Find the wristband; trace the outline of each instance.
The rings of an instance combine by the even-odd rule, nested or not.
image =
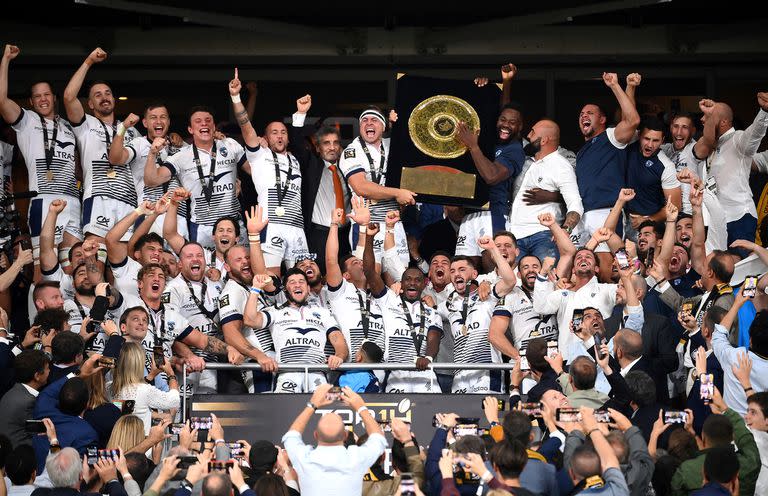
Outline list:
[[[362,412],[369,411],[370,411],[366,405],[363,405],[357,409],[357,413],[359,417],[362,413]]]
[[[486,470],[481,477],[481,481],[486,484],[490,482],[493,478],[493,474],[488,470],[486,468]]]
[[[120,474],[124,480],[129,479],[133,479],[132,475],[130,473],[126,472],[127,473],[122,473]]]
[[[167,379],[168,382],[172,380],[178,382],[177,376],[173,375],[169,375]]]
[[[190,493],[191,493],[193,486],[193,485],[189,480],[185,479],[180,483],[180,488],[190,491]]]
[[[250,290],[250,292],[254,293],[259,294],[263,293],[263,290],[259,288],[253,287],[251,287]]]
[[[312,411],[317,411],[317,407],[310,401],[309,400],[306,404],[306,406],[314,410]]]
[[[367,227],[365,226],[360,226],[359,229],[359,233],[362,234],[367,234]]]
[[[124,136],[126,132],[126,128],[122,121],[120,122],[117,127],[116,134],[122,137],[123,136]]]
[[[749,388],[744,388],[744,391],[745,393],[749,391],[754,391],[753,387],[747,387]]]
[[[592,433],[597,432],[595,431],[600,431],[600,429],[596,427],[587,432],[586,437],[590,437]]]
[[[357,246],[353,252],[353,255],[358,258],[362,260],[364,255],[364,248],[361,246]]]
[[[433,359],[434,360],[432,356],[426,355],[422,358],[426,358],[430,363],[433,363]]]
[[[231,96],[231,101],[234,103],[241,103],[241,98],[239,94],[237,95],[235,95]]]
[[[214,439],[214,444],[223,443],[221,444],[225,443],[225,440],[224,439],[216,439],[215,441]]]
[[[49,444],[52,446],[57,445],[55,446],[59,446],[59,442],[57,438],[53,438],[50,442]]]

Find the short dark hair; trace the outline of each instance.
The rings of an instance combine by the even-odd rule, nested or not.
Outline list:
[[[687,219],[692,219],[692,215],[684,212],[680,212],[677,217],[676,221],[675,222],[676,224],[682,220]]]
[[[520,443],[524,446],[528,446],[532,427],[530,417],[521,411],[513,410],[507,413],[503,419],[502,426],[504,435],[504,439],[511,442],[516,441]]]
[[[590,252],[593,256],[593,258],[595,261],[596,266],[599,266],[599,258],[594,251],[595,250],[590,249],[585,246],[584,247],[578,248],[574,254],[574,259],[581,251],[586,251]]]
[[[657,401],[657,395],[655,382],[645,371],[635,370],[628,372],[625,378],[632,400],[640,407],[652,405]]]
[[[580,480],[593,476],[601,474],[601,464],[599,455],[594,449],[591,444],[581,444],[573,453],[570,460],[570,468],[576,477]]]
[[[643,119],[638,128],[641,135],[644,130],[659,131],[663,133],[665,129],[663,122],[655,116],[647,116],[643,118]]]
[[[716,278],[720,281],[726,283],[730,281],[733,275],[733,265],[727,265],[723,262],[727,259],[730,260],[731,255],[727,251],[719,250],[713,250],[713,256],[708,263],[709,267],[713,272]]]
[[[431,264],[434,259],[439,256],[442,256],[446,258],[450,261],[452,257],[452,255],[446,251],[442,250],[437,250],[431,255],[429,259],[429,263]]]
[[[217,228],[220,223],[228,221],[232,223],[235,231],[235,237],[239,239],[240,233],[240,226],[237,218],[230,216],[224,216],[217,219],[214,224],[212,233],[213,232],[214,234]]]
[[[346,270],[346,264],[350,259],[355,258],[355,257],[354,253],[349,252],[344,254],[339,257],[339,265],[341,269],[342,273],[347,271]]]
[[[89,391],[87,385],[84,380],[79,377],[72,377],[65,382],[59,394],[59,408],[61,412],[67,415],[78,416],[86,409],[89,398]]]
[[[473,269],[477,269],[477,268],[474,261],[471,257],[464,255],[454,255],[450,260],[450,264],[453,264],[455,262],[462,261],[466,261]]]
[[[317,130],[314,135],[315,141],[319,144],[322,139],[328,135],[334,134],[340,138],[340,133],[338,129],[332,126],[324,125]]]
[[[230,496],[232,491],[232,484],[229,475],[225,473],[211,472],[202,480],[201,494],[204,496]]]
[[[294,266],[286,271],[282,279],[282,285],[285,289],[288,280],[290,276],[295,275],[299,275],[303,276],[307,283],[309,282],[305,272],[302,270]]]
[[[712,414],[706,418],[702,427],[702,436],[706,435],[709,446],[729,445],[733,440],[733,425],[729,419],[723,415],[719,414]]]
[[[499,230],[501,231],[496,231],[493,235],[492,239],[494,240],[498,237],[508,237],[512,240],[515,245],[517,245],[517,240],[513,233],[510,232],[505,230]]]
[[[41,281],[35,284],[35,287],[32,294],[32,300],[34,301],[38,298],[39,294],[43,289],[48,288],[53,288],[60,289],[60,281]]]
[[[119,322],[120,325],[124,325],[127,321],[131,314],[135,312],[142,312],[146,315],[149,321],[150,316],[148,310],[143,306],[135,306],[127,309],[122,313]]]
[[[720,323],[727,313],[727,309],[717,306],[713,305],[705,312],[702,323],[704,328],[708,329],[710,331],[714,330],[714,325]]]
[[[32,96],[32,92],[34,87],[40,84],[47,84],[51,92],[55,97],[55,93],[53,89],[53,86],[49,81],[45,80],[40,80],[32,83],[29,87],[29,95],[30,99]]]
[[[190,108],[187,115],[187,122],[191,124],[191,119],[194,114],[198,112],[202,112],[209,113],[213,118],[215,123],[215,116],[213,111],[210,107],[202,105],[197,105]]]
[[[35,317],[33,325],[39,325],[42,331],[47,331],[54,328],[57,331],[63,331],[64,325],[70,318],[70,314],[62,308],[48,308],[40,311]]]
[[[491,461],[496,467],[503,478],[508,479],[512,479],[519,478],[528,460],[528,457],[525,445],[513,440],[508,441],[506,439],[494,445],[490,452],[490,457]],[[530,419],[528,423],[530,427]]]
[[[662,222],[658,222],[651,220],[644,221],[638,226],[637,231],[638,233],[643,229],[647,227],[652,227],[657,238],[662,238],[664,234],[665,230],[665,224]]]
[[[78,248],[82,247],[83,243],[82,241],[78,241],[71,246],[68,252],[68,259],[71,263],[72,259],[74,250]]]
[[[596,380],[597,374],[596,364],[589,358],[585,356],[579,356],[570,364],[569,373],[573,383],[573,387],[578,390],[588,390],[594,388]]]
[[[479,436],[473,435],[466,435],[457,440],[453,447],[456,453],[462,454],[473,453],[480,454],[486,460],[486,456],[485,444]]]
[[[261,494],[275,496],[288,496],[291,494],[283,478],[277,475],[271,473],[267,473],[258,478],[253,488],[254,492],[257,494]]]
[[[364,341],[360,347],[361,350],[364,354],[370,363],[381,363],[383,360],[384,353],[382,349],[375,343],[371,341]]]
[[[760,310],[755,316],[749,328],[750,344],[750,349],[762,356],[768,355],[768,311]]]
[[[144,115],[146,116],[146,114],[155,109],[160,108],[164,108],[169,111],[167,104],[166,106],[165,102],[159,101],[155,101],[153,102],[152,102],[148,105],[147,106],[144,111]]]
[[[26,383],[33,380],[35,374],[44,372],[46,364],[50,363],[49,358],[42,350],[25,350],[15,357],[13,363],[16,381],[22,383]]]
[[[134,246],[134,251],[138,251],[142,249],[146,244],[151,243],[156,243],[163,247],[164,245],[164,241],[162,237],[156,233],[150,232],[140,237],[136,242]]]
[[[112,92],[112,88],[110,84],[104,80],[95,80],[88,85],[87,94],[90,98],[90,94],[94,86],[100,84],[107,86]]]
[[[754,393],[747,398],[747,404],[753,403],[757,405],[761,410],[764,417],[768,418],[768,392],[762,392]]]
[[[59,332],[53,339],[51,344],[52,360],[54,364],[69,363],[75,361],[78,356],[84,354],[84,340],[79,334],[71,332]]]
[[[28,484],[37,467],[34,449],[28,444],[21,444],[16,446],[7,458],[5,465],[6,472],[11,481],[15,485],[24,485]]]
[[[158,269],[165,274],[165,270],[161,264],[153,262],[145,265],[140,268],[137,274],[137,280],[142,280],[147,273],[153,270]]]
[[[690,120],[692,124],[692,127],[696,128],[696,126],[697,126],[695,117],[692,113],[683,111],[680,111],[673,115],[670,120],[670,126],[676,120],[679,118],[686,118]]]
[[[740,463],[737,455],[732,446],[730,444],[722,446],[717,446],[707,451],[705,458],[703,467],[704,475],[707,481],[725,484],[731,481],[738,475],[740,468]]]
[[[125,455],[127,467],[130,474],[139,485],[142,490],[143,490],[147,480],[154,469],[154,464],[142,453],[137,453],[133,452],[131,453],[126,453]]]
[[[531,370],[541,373],[546,372],[552,368],[544,358],[547,354],[548,350],[547,340],[541,336],[537,338],[534,338],[529,341],[526,348],[525,354]]]

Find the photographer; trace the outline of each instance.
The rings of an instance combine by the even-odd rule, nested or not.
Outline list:
[[[415,443],[410,430],[410,425],[394,417],[391,422],[393,440],[392,455],[392,464],[395,468],[396,474],[392,476],[385,472],[382,467],[385,457],[384,453],[371,467],[363,482],[363,496],[394,495],[401,482],[401,472],[411,472],[414,484],[421,487],[424,483],[424,466],[421,460],[418,446]],[[398,467],[395,458],[396,446],[398,442],[407,460],[407,467]],[[366,434],[358,439],[358,445],[362,445],[367,437]]]
[[[437,428],[428,449],[425,465],[425,476],[429,482],[432,494],[440,494],[444,480],[443,471],[440,465],[443,448],[450,447],[460,458],[473,453],[483,458],[486,450],[483,441],[477,436],[468,435],[454,441],[453,432],[459,418],[455,413],[436,414]],[[458,483],[459,493],[463,495],[474,495],[477,491],[481,480],[475,476],[464,466],[456,466],[451,469],[451,477]]]

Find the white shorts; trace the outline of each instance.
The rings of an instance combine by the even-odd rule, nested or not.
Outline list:
[[[188,397],[190,397],[194,394],[217,394],[217,374],[216,370],[206,369],[204,371],[189,373],[187,377],[187,386],[183,393]]]
[[[407,267],[410,262],[410,255],[408,249],[406,234],[401,221],[395,225],[394,231],[395,241],[395,246],[399,257],[403,264]],[[386,226],[384,222],[379,222],[379,233],[375,236],[373,248],[375,261],[380,263],[384,253],[384,241],[386,234]],[[357,247],[359,236],[359,230],[360,226],[354,223],[349,236],[351,246],[353,250]]]
[[[437,378],[434,372],[430,370],[420,371],[408,371],[397,370],[391,371],[386,381],[385,393],[437,393],[441,392]]]
[[[457,239],[455,255],[475,257],[480,257],[482,251],[476,241],[483,236],[493,236],[492,218],[490,210],[471,213],[465,216],[460,226]],[[505,215],[505,221],[506,229],[509,230],[509,218]]]
[[[81,227],[81,207],[80,200],[74,197],[45,194],[31,199],[28,211],[28,221],[35,258],[39,256],[39,238],[43,223],[48,214],[50,204],[53,200],[60,199],[66,200],[67,204],[63,211],[58,215],[55,230],[55,246],[62,242],[64,231],[75,237],[79,240],[83,240],[83,231]]]
[[[84,200],[82,210],[83,233],[92,233],[101,237],[106,237],[107,232],[113,228],[115,224],[128,215],[133,211],[135,207],[127,203],[107,197],[95,196]],[[121,239],[121,241],[128,241],[133,233],[133,226],[131,226]]]
[[[205,249],[215,249],[216,247],[213,238],[213,226],[202,225],[189,221],[187,225],[188,227],[188,236],[189,241],[193,241],[198,243]],[[241,234],[245,232],[245,227],[242,220],[238,220]],[[179,218],[179,227],[181,224],[181,218]],[[182,234],[180,228],[178,233]]]
[[[581,247],[585,245],[596,231],[604,225],[606,219],[610,212],[611,208],[605,208],[588,211],[583,214],[579,223],[574,230],[572,234],[572,239],[577,239],[578,241],[573,243],[578,247]],[[600,243],[594,251],[597,252],[606,252],[611,253],[607,243]]]
[[[503,393],[503,372],[499,370],[488,371],[486,370],[458,370],[455,375],[452,386],[452,393],[474,394]]]
[[[186,218],[177,215],[177,232],[185,239],[189,239],[189,232]],[[149,232],[155,233],[162,237],[163,237],[163,226],[166,214],[163,214],[156,218],[151,227]]]
[[[294,267],[296,258],[309,252],[308,246],[305,233],[302,229],[292,226],[277,224],[268,224],[265,229],[261,232],[261,247],[266,267],[280,267],[283,260],[288,268]]]
[[[313,393],[318,386],[327,383],[326,378],[324,374],[317,372],[312,372],[308,373],[306,388],[305,387],[305,374],[302,372],[285,372],[277,375],[274,391],[276,393]]]

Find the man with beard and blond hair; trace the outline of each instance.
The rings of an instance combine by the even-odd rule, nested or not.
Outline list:
[[[225,254],[226,266],[228,277],[220,295],[218,301],[220,325],[224,338],[228,345],[235,347],[244,356],[259,363],[261,367],[261,371],[243,371],[242,375],[246,387],[250,393],[258,393],[271,390],[272,373],[277,371],[277,363],[274,358],[274,346],[271,334],[268,329],[255,329],[244,325],[243,316],[253,280],[253,275],[248,248],[236,245],[228,249]]]
[[[29,103],[32,110],[25,110],[8,97],[8,73],[10,62],[20,54],[20,48],[6,44],[0,65],[0,115],[15,130],[17,144],[26,164],[28,176],[28,190],[38,191],[38,196],[30,201],[28,220],[35,260],[39,257],[40,230],[50,203],[57,199],[65,200],[67,206],[58,218],[55,243],[60,250],[64,251],[82,239],[80,204],[77,186],[75,154],[75,135],[69,122],[56,114],[56,98],[50,83],[43,81],[33,84],[30,89]]]
[[[288,150],[288,129],[282,122],[272,121],[266,126],[264,139],[267,143],[267,147],[260,146],[261,139],[257,134],[240,99],[241,83],[235,68],[235,78],[228,84],[236,119],[241,129],[246,148],[246,155],[251,165],[251,177],[263,211],[264,219],[269,219],[269,224],[261,232],[262,252],[268,271],[279,276],[283,261],[289,269],[295,265],[298,257],[305,255],[308,251],[304,228],[301,199],[302,183],[302,174],[299,162]],[[309,106],[299,100],[298,107],[299,112],[308,110]]]
[[[93,115],[86,113],[77,95],[92,65],[103,62],[107,57],[107,53],[100,48],[95,48],[72,77],[64,91],[63,99],[68,118],[72,124],[77,141],[84,175],[83,214],[83,232],[98,235],[101,242],[111,228],[137,206],[137,194],[131,168],[123,164],[116,166],[109,162],[109,149],[116,135],[124,135],[126,144],[139,135],[134,128],[128,129],[122,124],[118,125],[115,118],[115,98],[110,87],[102,82],[95,82],[89,88],[87,104]],[[123,240],[127,241],[130,234],[126,233]]]
[[[245,325],[255,329],[270,329],[276,352],[278,365],[284,363],[327,363],[331,370],[337,369],[348,357],[348,349],[343,335],[334,317],[328,309],[309,302],[309,285],[306,274],[294,266],[283,275],[283,286],[287,302],[279,305],[262,308],[261,298],[264,288],[272,282],[271,277],[265,274],[254,275],[251,292],[248,299],[243,317]],[[276,379],[275,393],[290,393],[313,392],[322,384],[326,383],[325,373],[319,372],[311,372],[307,375],[301,372],[281,372]],[[334,353],[326,358],[325,348],[327,341],[331,343]]]

